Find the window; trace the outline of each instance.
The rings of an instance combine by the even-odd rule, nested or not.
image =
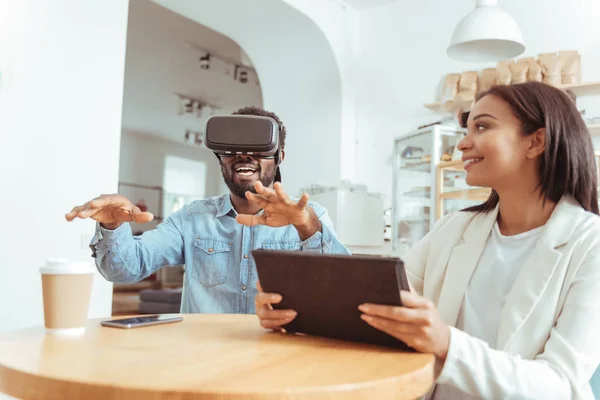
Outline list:
[[[163,212],[164,218],[177,211],[185,205],[197,199],[201,199],[205,197],[206,180],[206,165],[204,162],[173,156],[165,156],[165,162],[163,184],[164,193]]]

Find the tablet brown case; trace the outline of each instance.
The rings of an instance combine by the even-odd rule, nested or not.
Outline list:
[[[299,314],[292,322],[284,326],[285,331],[393,347],[412,350],[402,342],[372,327],[360,318],[361,312],[357,309],[360,304],[371,303],[401,306],[400,290],[409,290],[403,262],[397,258],[356,255],[329,255],[305,252],[289,251],[255,250],[253,254],[262,288],[266,292],[282,294],[282,302],[272,306],[278,309],[294,309]]]

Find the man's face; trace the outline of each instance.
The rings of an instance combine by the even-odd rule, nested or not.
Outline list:
[[[275,176],[277,167],[274,159],[257,158],[247,155],[239,155],[237,156],[221,156],[219,157],[224,180],[231,192],[235,195],[241,198],[245,198],[245,192],[249,191],[255,194],[254,183],[259,180],[265,187],[269,187],[273,183]]]

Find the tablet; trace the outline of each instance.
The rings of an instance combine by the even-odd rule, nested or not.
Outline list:
[[[359,255],[336,255],[291,251],[255,250],[252,254],[256,264],[259,280],[264,291],[283,295],[281,303],[272,305],[277,309],[293,309],[298,313],[295,319],[284,327],[288,332],[305,334],[399,348],[406,350],[412,350],[399,340],[370,326],[360,318],[359,304],[370,303],[401,306],[400,290],[410,290],[403,263],[399,258]]]

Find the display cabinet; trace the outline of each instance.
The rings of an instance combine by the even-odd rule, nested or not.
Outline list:
[[[437,189],[436,210],[436,220],[439,219],[449,213],[463,209],[484,202],[489,196],[490,192],[489,188],[474,187],[470,186],[466,183],[466,173],[464,169],[464,163],[460,160],[457,161],[443,162],[437,165],[437,181],[436,185]]]
[[[451,162],[456,145],[464,136],[464,130],[457,126],[437,124],[422,128],[396,139],[394,145],[393,168],[392,228],[392,248],[395,253],[400,255],[409,249],[433,227],[436,219],[437,189],[437,166],[442,162]]]

